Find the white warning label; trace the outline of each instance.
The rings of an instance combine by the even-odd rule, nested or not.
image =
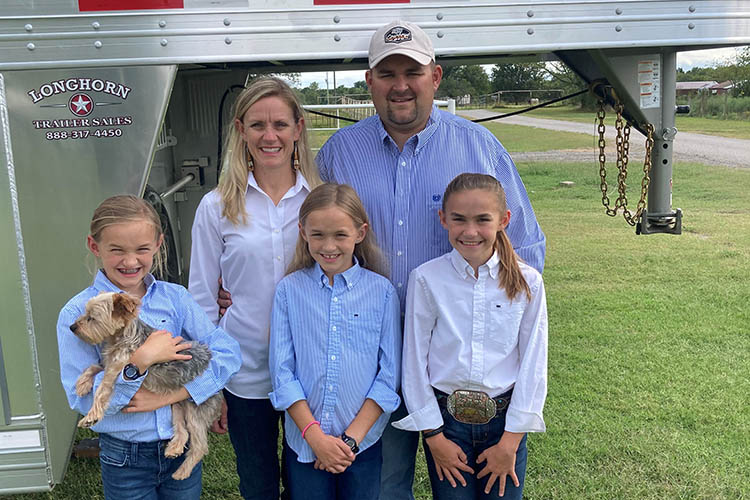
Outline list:
[[[638,63],[638,79],[640,95],[640,109],[656,108],[660,107],[661,82],[660,67],[660,60],[659,56],[653,56],[653,58],[640,60]]]

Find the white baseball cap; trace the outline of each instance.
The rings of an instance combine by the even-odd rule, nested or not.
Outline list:
[[[414,24],[406,21],[396,20],[378,29],[371,38],[368,54],[369,58],[369,68],[373,68],[386,57],[396,54],[400,54],[410,57],[424,66],[435,60],[434,49],[429,37],[421,28]]]

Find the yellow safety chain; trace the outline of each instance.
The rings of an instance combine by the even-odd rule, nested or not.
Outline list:
[[[615,104],[616,117],[615,126],[617,131],[616,138],[616,150],[617,154],[616,163],[618,170],[618,196],[614,203],[614,207],[610,206],[606,176],[605,132],[606,128],[604,123],[606,115],[603,100],[599,100],[599,108],[597,112],[598,125],[597,129],[599,136],[598,144],[599,150],[599,159],[600,187],[602,194],[602,201],[606,214],[615,217],[621,207],[627,223],[634,227],[640,220],[646,203],[646,198],[650,181],[650,172],[652,164],[651,155],[654,141],[653,136],[654,128],[652,124],[648,123],[643,127],[647,132],[645,148],[646,149],[643,170],[643,178],[641,182],[641,194],[634,213],[628,210],[628,202],[626,194],[626,185],[629,153],[630,124],[625,122],[622,116],[624,107],[621,103]]]

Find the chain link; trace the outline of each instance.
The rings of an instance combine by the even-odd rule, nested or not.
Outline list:
[[[606,179],[606,156],[605,149],[606,145],[605,136],[606,127],[604,122],[606,117],[604,100],[600,100],[597,114],[598,124],[597,129],[598,135],[600,187],[602,194],[602,203],[605,209],[605,213],[610,216],[616,216],[621,207],[623,211],[623,216],[627,223],[634,227],[641,217],[646,204],[646,199],[650,182],[650,172],[652,164],[653,137],[654,127],[649,122],[645,127],[647,134],[645,148],[646,149],[644,163],[640,197],[636,205],[635,214],[628,210],[628,202],[626,192],[627,171],[629,154],[630,124],[625,122],[622,117],[624,106],[620,103],[615,105],[616,118],[615,122],[616,134],[616,163],[618,170],[618,196],[614,203],[614,207],[610,206],[610,201],[608,195],[608,185]]]

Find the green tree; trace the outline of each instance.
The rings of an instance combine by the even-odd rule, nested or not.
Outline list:
[[[545,83],[546,70],[544,62],[536,62],[534,63],[515,63],[497,64],[492,68],[491,82],[493,91],[539,89],[544,87]]]
[[[488,94],[491,88],[488,75],[480,65],[463,65],[443,68],[443,78],[437,93],[437,97],[457,97],[469,94],[474,96]]]

